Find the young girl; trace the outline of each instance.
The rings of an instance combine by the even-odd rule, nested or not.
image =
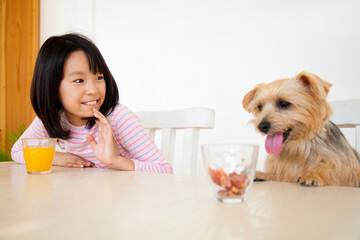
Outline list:
[[[93,42],[78,34],[68,34],[64,35],[51,37],[41,46],[36,63],[31,88],[31,102],[37,116],[13,147],[11,154],[14,161],[24,163],[23,149],[20,138],[58,138],[58,145],[66,152],[56,152],[54,158],[53,165],[69,167],[94,167],[141,171],[160,173],[172,173],[172,167],[145,132],[137,116],[126,107],[118,103],[119,99],[117,85],[100,52]]]

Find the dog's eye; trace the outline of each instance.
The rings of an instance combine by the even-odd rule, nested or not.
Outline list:
[[[262,110],[263,107],[260,103],[257,107],[259,111],[263,111]]]
[[[279,101],[278,103],[278,107],[282,109],[286,109],[290,107],[289,106],[292,104],[286,101]]]

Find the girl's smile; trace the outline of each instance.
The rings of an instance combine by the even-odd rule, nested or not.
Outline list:
[[[95,107],[99,101],[100,100],[95,100],[93,101],[89,101],[81,103],[84,104],[88,106]]]
[[[93,113],[92,109],[95,108],[99,110],[104,101],[106,93],[106,83],[103,74],[90,71],[88,60],[84,52],[80,50],[71,53],[66,60],[64,64],[64,76],[60,84],[59,91],[59,99],[64,109],[67,118],[70,123],[76,126],[82,126],[87,124],[87,118],[93,117]]]

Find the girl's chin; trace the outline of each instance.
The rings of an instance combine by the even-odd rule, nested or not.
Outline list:
[[[85,114],[83,116],[84,119],[86,119],[94,117],[93,111],[91,109],[91,113]]]

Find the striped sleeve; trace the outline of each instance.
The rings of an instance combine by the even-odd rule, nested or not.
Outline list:
[[[118,145],[122,146],[120,153],[121,155],[134,161],[135,167],[135,171],[139,171],[157,173],[173,173],[171,165],[145,131],[141,124],[141,123],[137,116],[123,105],[117,105],[119,106],[113,110],[113,122],[114,136]]]
[[[22,163],[24,164],[25,163],[23,153],[23,147],[21,141],[22,138],[47,138],[49,137],[41,121],[37,116],[30,125],[17,141],[16,141],[11,150],[11,155],[12,159],[16,162]]]

